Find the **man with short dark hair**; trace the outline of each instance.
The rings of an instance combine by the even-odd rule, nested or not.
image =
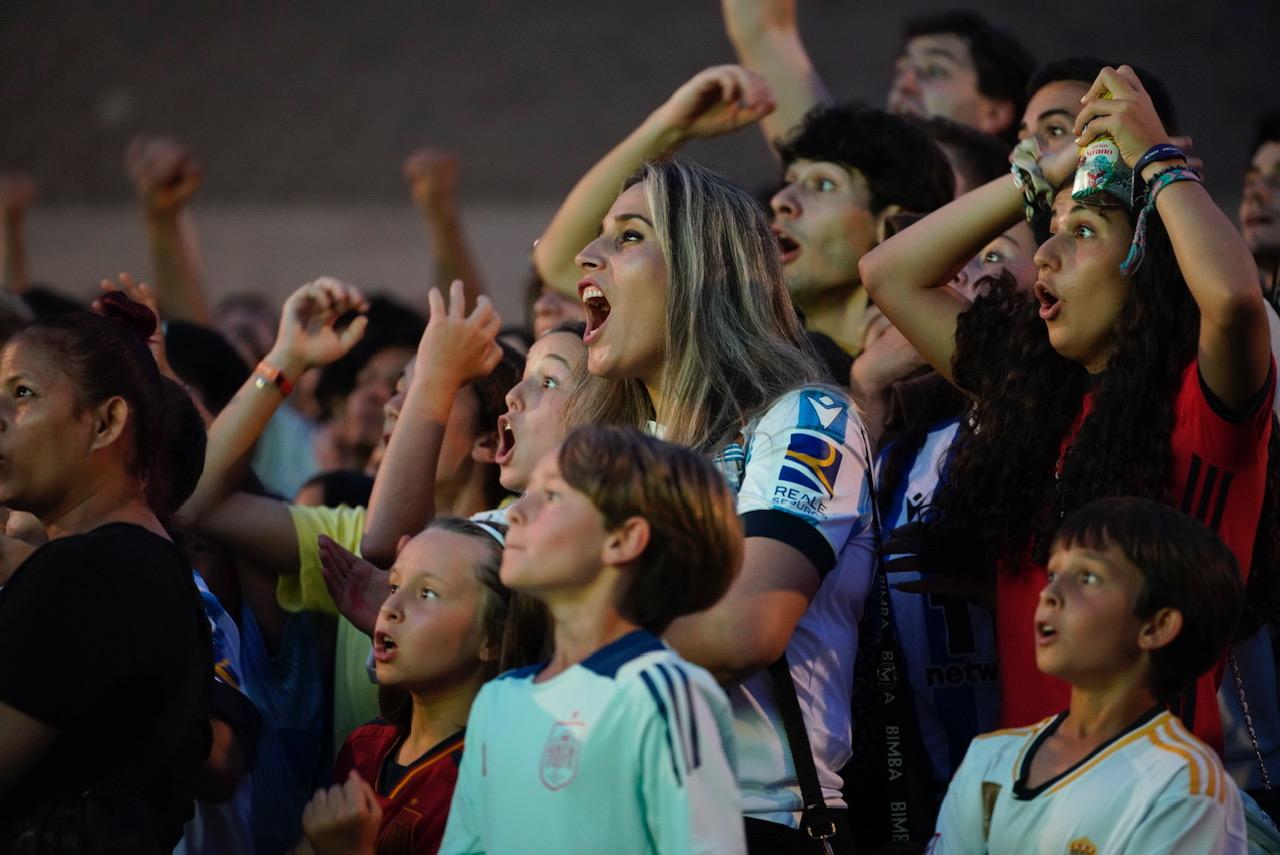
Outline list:
[[[1012,143],[1017,122],[1024,106],[1026,81],[1036,64],[1031,54],[1009,33],[993,26],[973,10],[961,9],[911,20],[904,29],[904,41],[894,65],[894,74],[888,97],[888,109],[898,115],[947,118]]]
[[[787,284],[796,305],[804,312],[808,328],[828,335],[850,354],[861,352],[867,299],[858,274],[858,260],[879,242],[886,218],[899,213],[927,214],[951,199],[955,182],[945,156],[917,124],[885,112],[856,105],[816,107],[777,148],[784,165],[784,185],[770,201]]]
[[[887,100],[888,111],[899,115],[953,120],[1011,142],[1023,107],[1025,83],[1035,64],[1032,56],[1013,35],[995,27],[972,10],[956,10],[913,20],[906,25]],[[721,0],[728,35],[743,65],[765,77],[775,93],[777,110],[761,122],[770,142],[787,134],[813,106],[833,101],[808,55],[796,23],[795,0]]]

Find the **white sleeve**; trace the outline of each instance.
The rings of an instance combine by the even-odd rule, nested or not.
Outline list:
[[[978,742],[972,741],[960,766],[949,785],[940,810],[934,835],[927,851],[929,855],[979,855],[988,852],[984,832],[984,810],[982,786],[984,765],[978,756],[981,752]]]
[[[728,701],[722,690],[704,673],[698,674],[686,663],[661,662],[648,667],[638,675],[638,684],[631,693],[630,708],[637,711],[636,733],[639,740],[639,771],[644,804],[644,819],[654,851],[674,855],[689,853],[746,853],[741,802],[735,774],[735,754]]]
[[[486,696],[489,686],[484,686],[474,702],[467,723],[463,753],[445,830],[439,850],[440,855],[479,855],[486,851],[482,835],[485,824],[483,766],[485,746],[485,718]]]
[[[1191,794],[1189,784],[1189,770],[1184,768],[1169,783],[1157,798],[1146,815],[1130,837],[1123,852],[1132,855],[1155,852],[1188,855],[1244,855],[1247,849],[1245,840],[1243,808],[1235,784],[1223,775],[1219,778],[1227,787],[1221,802],[1215,794]]]
[[[868,525],[870,518],[868,475],[870,457],[861,423],[849,399],[821,388],[804,388],[780,398],[745,434],[747,459],[738,498],[738,513],[743,519],[745,536],[764,536],[790,544],[806,555],[823,577],[835,566],[839,553],[851,536]]]

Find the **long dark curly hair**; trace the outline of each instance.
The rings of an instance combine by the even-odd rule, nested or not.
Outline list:
[[[1198,313],[1177,267],[1165,232],[1154,215],[1149,226],[1147,260],[1133,278],[1131,295],[1117,322],[1115,349],[1105,371],[1091,379],[1083,366],[1055,352],[1035,303],[1005,287],[989,289],[958,321],[953,369],[956,382],[976,399],[970,427],[957,436],[946,481],[935,496],[936,536],[947,540],[959,536],[972,542],[981,566],[992,567],[998,558],[1016,557],[1030,542],[1033,557],[1043,558],[1060,518],[1093,499],[1111,495],[1136,495],[1168,501],[1174,394],[1180,374],[1194,354]],[[1094,415],[1084,423],[1064,459],[1058,464],[1060,443],[1080,411],[1083,397],[1092,385],[1095,397]]]
[[[927,551],[938,564],[966,574],[990,575],[1002,558],[1014,573],[1027,557],[1043,564],[1062,518],[1095,499],[1112,496],[1135,496],[1172,503],[1172,445],[1177,387],[1198,346],[1199,312],[1179,268],[1163,223],[1154,212],[1148,219],[1146,259],[1131,280],[1131,294],[1116,324],[1114,349],[1104,371],[1091,377],[1083,366],[1055,352],[1034,302],[1015,292],[1010,281],[989,289],[958,320],[953,370],[956,383],[974,398],[974,408],[955,439],[947,475],[930,507]],[[1280,513],[1274,510],[1280,499],[1279,445],[1273,432],[1264,507],[1255,547],[1245,628],[1280,618]],[[1080,413],[1085,394],[1093,391],[1093,407],[1064,456],[1059,454],[1062,440]]]

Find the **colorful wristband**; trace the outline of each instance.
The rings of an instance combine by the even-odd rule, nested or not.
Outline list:
[[[1139,211],[1132,243],[1126,258],[1121,265],[1121,270],[1130,275],[1136,272],[1145,256],[1147,223],[1149,215],[1155,210],[1157,196],[1170,184],[1182,181],[1192,181],[1203,184],[1201,177],[1185,165],[1174,165],[1161,170],[1153,176],[1145,194],[1146,200]]]
[[[260,376],[255,378],[255,386],[260,389],[266,388],[267,384],[274,385],[280,392],[283,397],[288,397],[293,389],[293,384],[280,369],[270,365],[263,361],[258,364],[254,372]]]

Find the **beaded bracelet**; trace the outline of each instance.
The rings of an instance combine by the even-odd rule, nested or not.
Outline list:
[[[1175,165],[1162,170],[1153,175],[1145,194],[1146,200],[1139,213],[1131,246],[1120,270],[1132,276],[1141,264],[1145,254],[1147,217],[1155,208],[1157,197],[1168,185],[1182,181],[1192,181],[1203,184],[1202,178],[1188,167],[1183,165]]]

